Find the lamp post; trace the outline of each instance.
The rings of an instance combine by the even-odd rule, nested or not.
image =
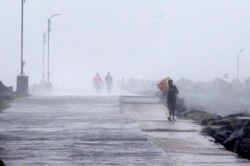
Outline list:
[[[47,55],[48,53],[47,57],[48,55],[47,60],[47,64],[48,62],[47,68],[48,66],[47,70],[48,84],[50,83],[50,38],[51,26],[51,22],[52,18],[53,18],[60,15],[60,13],[53,15],[49,17],[48,22],[48,37],[47,35],[48,39],[48,43],[47,41],[48,46],[46,47],[48,47],[47,50],[48,48],[47,52],[48,50]]]
[[[46,40],[46,36],[47,32],[46,31],[43,35],[43,70],[42,81],[46,80],[45,79],[45,48]]]
[[[24,6],[25,0],[21,0],[21,71],[20,75],[17,76],[17,84],[16,91],[18,95],[23,96],[27,96],[28,94],[28,76],[25,76],[24,73],[24,66],[25,64],[23,58],[23,49],[24,43],[23,45],[24,41],[23,39],[24,37],[24,30],[23,32],[24,28],[23,29],[24,21]]]
[[[242,49],[238,52],[237,57],[237,80],[239,80],[239,65],[240,55],[243,51],[243,49]]]
[[[24,18],[23,20],[24,12],[24,6],[25,0],[21,0],[21,71],[20,75],[23,76],[24,72],[23,71],[24,66],[23,55],[23,25],[24,23],[23,22]]]

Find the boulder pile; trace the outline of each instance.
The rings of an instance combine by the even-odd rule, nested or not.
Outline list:
[[[212,118],[202,120],[201,123],[202,125],[206,125],[202,132],[214,138],[215,142],[222,144],[225,148],[236,153],[241,156],[250,159],[250,116],[247,114],[241,113],[239,114],[235,114],[229,115],[225,117],[217,119]]]
[[[215,142],[222,145],[228,150],[232,151],[236,153],[240,156],[250,159],[250,114],[246,113],[241,113],[231,114],[226,116],[210,113],[206,111],[202,108],[186,108],[183,100],[179,98],[177,99],[176,114],[177,116],[183,118],[191,119],[200,124],[204,126],[202,133],[213,137]]]

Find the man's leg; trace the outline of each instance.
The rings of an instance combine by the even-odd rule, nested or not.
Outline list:
[[[171,121],[172,121],[172,117],[171,119],[172,113],[172,106],[170,102],[168,102],[168,106],[169,114],[168,120]]]
[[[169,115],[168,120],[171,121],[172,121],[171,114],[171,110],[169,108]]]
[[[175,120],[174,113],[174,109],[172,107],[171,112],[172,120]]]
[[[176,121],[175,116],[175,110],[172,111],[173,120]]]
[[[175,120],[175,114],[176,104],[176,100],[174,100],[173,102],[173,106],[172,113],[173,119],[175,122],[176,118]]]

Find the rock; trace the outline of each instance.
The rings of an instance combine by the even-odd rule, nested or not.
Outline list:
[[[248,127],[246,126],[250,127],[250,120],[247,120],[249,121],[245,122],[244,127]]]
[[[234,151],[239,155],[246,158],[250,159],[250,138],[246,139],[241,139],[237,140],[235,144],[235,148]]]
[[[248,116],[242,116],[234,118],[234,121],[239,123],[243,125],[247,123],[250,119],[250,117]]]
[[[215,140],[215,142],[222,144],[226,141],[224,140],[227,140],[233,132],[233,130],[231,126],[227,125],[228,126],[225,126],[215,130],[215,134],[213,136]]]
[[[241,137],[244,138],[250,138],[250,126],[246,126],[242,128],[242,130]]]
[[[243,125],[241,124],[235,124],[237,125],[233,125],[232,127],[234,131],[242,129]]]
[[[232,133],[228,139],[226,139],[223,145],[224,145],[226,149],[233,151],[234,151],[235,147],[237,141],[241,139],[250,139],[250,123],[249,121],[247,122],[242,126],[240,128],[238,124],[238,126],[234,126],[234,128],[236,128],[233,133]]]
[[[223,144],[225,148],[231,151],[234,151],[235,146],[235,142],[240,139],[242,133],[242,129],[238,129],[234,131],[229,137],[229,138],[226,139]]]
[[[217,125],[221,126],[230,125],[231,123],[231,121],[227,119],[220,119],[222,120],[217,120],[211,121],[207,124],[210,125]]]
[[[205,119],[200,122],[201,125],[208,125],[209,121],[210,122],[215,120],[208,118],[210,119]]]
[[[237,117],[244,116],[244,113],[238,113],[234,114],[231,114],[226,117],[230,118],[234,118]]]
[[[214,113],[211,117],[211,119],[218,120],[219,120],[223,119],[223,115],[215,114]]]
[[[209,126],[208,126],[204,128],[203,128],[201,132],[204,134],[208,135],[212,137],[215,133],[215,129]]]
[[[4,162],[1,160],[0,161],[0,166],[5,166]]]
[[[213,121],[219,120],[223,119],[223,116],[222,115],[214,114],[209,118],[205,119],[202,120],[200,124],[203,125],[207,125]]]

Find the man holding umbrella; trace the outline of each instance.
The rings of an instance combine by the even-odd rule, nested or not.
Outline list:
[[[175,115],[176,103],[176,99],[177,95],[179,92],[177,88],[173,83],[173,80],[169,78],[167,78],[163,80],[158,84],[158,88],[162,91],[163,95],[163,96],[165,99],[166,100],[165,103],[169,111],[169,115],[168,120],[171,121],[175,121]]]

